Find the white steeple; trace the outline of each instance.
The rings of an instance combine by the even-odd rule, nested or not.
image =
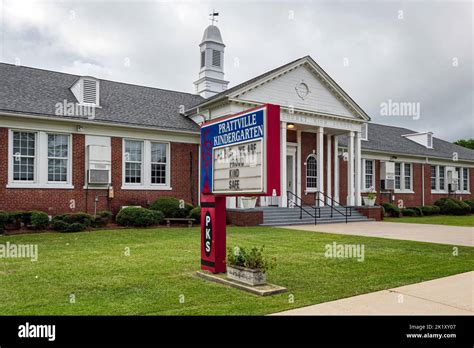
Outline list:
[[[224,80],[224,72],[223,68],[224,64],[224,45],[221,34],[217,26],[212,24],[206,28],[200,45],[200,67],[199,78],[194,83],[196,87],[196,93],[200,94],[203,98],[208,98],[221,92],[227,89],[227,86],[229,82]]]

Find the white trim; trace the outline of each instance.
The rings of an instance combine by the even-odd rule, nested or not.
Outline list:
[[[325,193],[324,186],[324,127],[319,127],[316,134],[317,144],[317,176],[318,174],[317,181],[317,187],[319,192]],[[319,201],[320,206],[325,204],[321,201]],[[324,201],[324,196],[319,198]],[[318,204],[318,202],[315,203]]]
[[[376,164],[375,159],[372,159],[362,158],[361,173],[361,192],[364,193],[370,192],[370,189],[366,187],[365,176],[366,178],[366,163],[371,161],[372,165],[372,181],[371,185],[374,189],[375,191],[376,183],[376,171],[375,166]]]
[[[409,162],[407,162],[395,161],[395,167],[397,165],[396,164],[400,164],[400,189],[394,189],[394,193],[415,193],[413,189],[413,182],[414,172],[413,163]],[[410,167],[410,189],[406,189],[405,186],[405,165],[409,165]],[[395,168],[395,183],[396,181],[396,170]]]
[[[348,144],[347,173],[347,200],[346,205],[350,206],[354,205],[354,132],[350,131],[348,138]]]
[[[169,142],[159,141],[146,139],[124,138],[122,140],[122,183],[121,190],[172,190],[171,183],[171,143]],[[138,141],[142,143],[142,152],[141,173],[142,171],[141,183],[125,183],[125,141]],[[151,184],[151,143],[161,143],[166,144],[167,150],[166,175],[166,184]]]
[[[73,145],[72,134],[64,132],[50,131],[43,131],[31,129],[24,129],[10,128],[8,131],[8,176],[6,188],[53,189],[73,189],[74,187],[72,183],[73,161]],[[35,146],[34,177],[34,181],[25,181],[13,180],[13,132],[29,132],[35,134]],[[48,181],[48,135],[56,134],[68,136],[68,155],[67,159],[68,163],[67,172],[67,181],[63,182]]]
[[[355,164],[354,162],[355,168],[354,167],[355,193],[355,204],[356,206],[360,206],[362,205],[361,196],[361,182],[360,178],[361,170],[361,133],[356,131],[355,136],[355,149],[354,158]]]
[[[334,166],[335,170],[334,177],[334,198],[338,203],[340,200],[340,196],[339,198],[340,192],[340,186],[339,188],[340,182],[340,176],[339,169],[340,171],[339,164],[339,151],[338,140],[338,136],[334,136]]]
[[[297,154],[296,152],[297,160],[297,171],[296,175],[297,185],[297,196],[301,198],[302,190],[302,167],[301,158],[302,142],[301,130],[297,130]]]
[[[327,146],[327,184],[326,182],[327,188],[327,193],[328,197],[326,203],[331,205],[331,201],[330,196],[332,199],[332,147],[332,135],[328,134],[327,135],[327,140],[326,138]]]

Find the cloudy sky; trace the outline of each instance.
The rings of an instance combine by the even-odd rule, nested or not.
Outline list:
[[[400,126],[420,131],[431,130],[436,136],[450,140],[474,136],[473,89],[473,6],[471,1],[297,1],[179,1],[85,0],[79,1],[57,0],[48,1],[0,0],[0,61],[162,88],[190,92],[194,91],[193,81],[197,79],[199,64],[199,44],[205,27],[209,24],[208,15],[214,7],[220,13],[218,25],[226,45],[225,62],[226,79],[230,80],[230,87],[287,62],[310,54],[372,118],[375,122]],[[381,104],[389,102],[413,102],[420,106],[420,117],[381,116]]]

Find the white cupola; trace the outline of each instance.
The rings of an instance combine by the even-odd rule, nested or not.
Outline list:
[[[213,25],[209,25],[205,30],[200,45],[200,68],[198,80],[194,82],[196,89],[196,93],[205,98],[211,97],[227,89],[227,86],[229,82],[224,80],[224,50],[225,46],[223,42],[221,34],[217,26]]]

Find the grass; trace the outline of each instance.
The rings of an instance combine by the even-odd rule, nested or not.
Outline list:
[[[265,245],[266,253],[277,258],[277,268],[267,275],[269,282],[288,287],[288,293],[264,298],[197,278],[194,272],[199,269],[199,228],[126,229],[64,234],[50,233],[0,237],[0,243],[38,244],[39,260],[6,258],[0,259],[0,315],[261,315],[446,276],[473,270],[474,247],[459,247],[459,256],[453,256],[453,246],[343,235],[336,235],[263,227],[228,227],[228,246],[255,246]],[[324,257],[325,245],[334,243],[364,244],[365,250],[365,262],[359,262],[355,259],[333,259]],[[72,293],[75,297],[75,303],[70,303]],[[131,255],[124,256],[128,249]]]
[[[410,217],[394,218],[392,217],[384,218],[384,221],[395,222],[409,223],[432,224],[442,225],[459,226],[465,226],[474,227],[474,215],[473,214],[469,215],[462,216],[442,215],[434,216],[414,217]]]

